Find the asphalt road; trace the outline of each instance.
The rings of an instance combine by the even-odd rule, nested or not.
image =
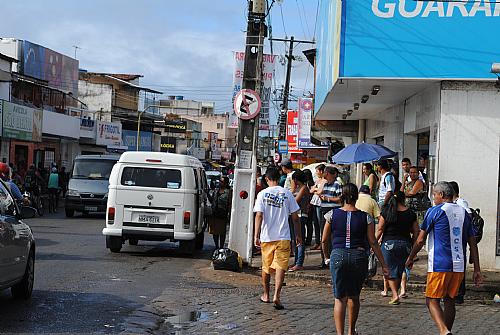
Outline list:
[[[124,321],[136,310],[147,305],[166,289],[171,288],[175,299],[175,290],[192,268],[200,262],[207,262],[181,255],[173,243],[140,243],[138,247],[125,245],[120,254],[112,254],[105,247],[105,240],[101,233],[104,222],[104,217],[77,217],[70,219],[65,218],[61,210],[59,214],[28,220],[36,239],[35,285],[32,299],[28,301],[17,301],[12,299],[8,290],[0,292],[0,333],[46,334],[61,333],[116,333],[124,330]],[[209,258],[209,251],[205,251],[197,257]]]

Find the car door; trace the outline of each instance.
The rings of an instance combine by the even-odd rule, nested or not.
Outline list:
[[[18,257],[20,252],[16,243],[16,232],[14,229],[13,223],[15,223],[15,204],[4,184],[0,182],[0,283],[5,284],[11,282],[19,277],[19,259]],[[14,217],[13,221],[12,213]]]

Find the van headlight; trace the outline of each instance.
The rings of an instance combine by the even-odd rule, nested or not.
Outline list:
[[[77,190],[69,189],[67,193],[68,196],[77,197],[81,196],[80,195],[80,194]]]

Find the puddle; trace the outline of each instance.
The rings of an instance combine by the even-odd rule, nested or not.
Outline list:
[[[165,322],[171,325],[177,329],[182,329],[190,325],[191,323],[201,321],[206,321],[210,318],[206,312],[194,311],[183,313],[165,318]]]

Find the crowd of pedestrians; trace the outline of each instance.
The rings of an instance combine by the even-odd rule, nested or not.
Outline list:
[[[262,248],[262,302],[273,301],[276,309],[284,308],[281,302],[281,290],[285,271],[304,271],[304,257],[307,245],[312,250],[321,250],[322,261],[320,267],[330,269],[334,296],[334,319],[338,334],[344,334],[345,316],[349,313],[348,334],[356,334],[356,323],[359,313],[361,288],[368,276],[368,259],[371,252],[378,259],[385,281],[383,296],[390,296],[389,305],[398,305],[407,297],[406,284],[418,253],[427,241],[428,245],[428,271],[426,297],[428,309],[441,334],[451,334],[455,312],[455,300],[463,299],[465,285],[466,245],[470,248],[471,263],[474,267],[473,279],[477,285],[482,281],[476,239],[467,202],[459,196],[459,188],[457,182],[438,182],[432,189],[433,207],[430,199],[426,170],[412,166],[410,159],[406,158],[401,161],[402,173],[401,179],[391,162],[384,160],[377,162],[376,169],[369,163],[363,165],[364,182],[359,187],[340,178],[338,169],[333,166],[317,165],[315,181],[310,170],[294,170],[290,160],[285,159],[279,168],[269,166],[263,179],[268,186],[258,193],[254,210],[256,214],[255,235],[255,245]],[[269,288],[270,276],[274,272],[276,282],[274,300],[270,298]],[[288,259],[294,255],[294,263],[290,267]],[[444,311],[440,306],[444,301]]]

